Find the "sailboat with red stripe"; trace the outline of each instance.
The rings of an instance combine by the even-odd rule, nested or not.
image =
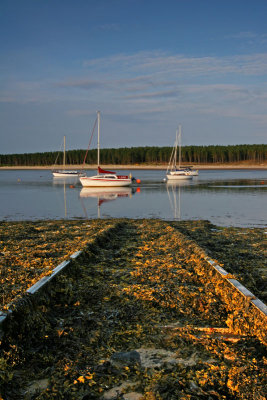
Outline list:
[[[100,134],[100,113],[98,110],[97,114],[98,132],[98,150],[97,154],[98,174],[93,176],[88,176],[80,177],[80,181],[83,187],[117,187],[130,186],[135,179],[130,176],[126,175],[119,175],[115,172],[105,170],[100,167],[100,146],[99,142]]]

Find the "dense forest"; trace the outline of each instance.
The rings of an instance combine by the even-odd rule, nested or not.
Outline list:
[[[263,144],[255,144],[251,145],[232,145],[224,146],[220,145],[212,146],[182,146],[182,162],[190,164],[221,163],[231,163],[247,161],[255,163],[261,163],[267,160],[267,145]],[[172,149],[171,147],[133,147],[131,148],[119,148],[101,149],[101,165],[112,164],[118,165],[123,164],[131,165],[138,164],[164,164],[168,163]],[[49,166],[62,164],[63,156],[62,152],[45,152],[41,153],[7,154],[0,155],[0,166]],[[83,164],[86,153],[86,150],[70,150],[66,152],[66,164],[75,165]],[[96,164],[97,156],[97,150],[93,149],[88,151],[86,158],[86,165]]]

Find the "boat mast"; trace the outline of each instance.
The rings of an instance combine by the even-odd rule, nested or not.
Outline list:
[[[177,153],[178,137],[178,132],[176,129],[176,136],[175,147],[174,156],[173,161],[174,159],[173,165],[173,169],[176,170],[177,158]]]
[[[65,155],[65,144],[66,138],[64,134],[64,143],[63,158],[63,168],[65,169],[66,158]]]
[[[181,166],[181,125],[179,125],[179,132],[178,136],[179,142],[179,170]]]
[[[100,165],[100,111],[97,112],[98,128],[98,134],[97,149],[98,149],[97,154],[97,158],[98,168]]]

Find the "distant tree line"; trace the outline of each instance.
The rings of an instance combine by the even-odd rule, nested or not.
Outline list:
[[[221,163],[227,163],[247,161],[258,163],[266,161],[267,157],[267,145],[263,144],[254,144],[250,145],[232,145],[224,146],[220,145],[200,146],[182,146],[182,162],[190,164]],[[134,164],[164,164],[168,163],[172,150],[172,147],[134,147],[130,148],[119,148],[101,149],[101,165],[110,164],[125,164],[129,165]],[[7,154],[0,155],[0,166],[43,166],[60,165],[63,161],[63,152],[45,152],[41,153]],[[66,164],[73,165],[83,164],[86,152],[85,150],[68,150],[66,153]],[[86,159],[86,164],[96,164],[97,156],[97,150],[93,149],[88,151]]]

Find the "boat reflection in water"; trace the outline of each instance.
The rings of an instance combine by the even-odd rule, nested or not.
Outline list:
[[[78,183],[79,181],[79,176],[77,175],[73,175],[75,176],[60,176],[62,177],[53,176],[53,185],[74,185]]]
[[[173,214],[174,221],[175,220],[181,220],[181,188],[186,186],[190,186],[191,182],[186,180],[180,180],[175,181],[167,181],[166,183],[166,187],[170,204]]]
[[[136,192],[140,192],[140,188],[126,187],[83,187],[80,193],[80,195],[81,199],[86,198],[97,198],[98,216],[98,218],[101,218],[100,212],[100,208],[103,203],[113,201],[122,198],[131,198]],[[85,214],[87,214],[85,209],[84,207]]]
[[[74,176],[62,177],[53,176],[53,186],[61,186],[63,187],[64,199],[64,217],[67,218],[67,206],[66,187],[67,187],[71,189],[74,189],[79,177],[78,176]]]

